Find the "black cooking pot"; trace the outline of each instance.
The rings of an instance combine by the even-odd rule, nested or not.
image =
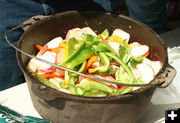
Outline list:
[[[17,57],[18,63],[22,70],[26,79],[32,101],[35,108],[40,115],[45,119],[51,120],[55,123],[122,123],[131,123],[136,122],[145,111],[150,102],[152,96],[156,88],[159,87],[163,88],[169,85],[173,79],[175,75],[175,69],[168,64],[168,60],[166,48],[164,43],[160,37],[151,29],[138,21],[133,19],[129,17],[113,15],[109,13],[93,12],[84,12],[80,13],[76,11],[70,11],[51,16],[41,20],[33,25],[23,34],[18,43],[18,48],[28,53],[33,54],[37,54],[38,51],[34,48],[34,44],[38,44],[43,45],[55,37],[60,36],[64,38],[68,30],[77,27],[83,27],[88,26],[97,32],[97,34],[102,32],[102,31],[107,28],[111,34],[114,29],[118,28],[122,29],[130,34],[130,42],[138,41],[142,44],[147,44],[150,48],[150,54],[149,58],[152,60],[157,60],[161,61],[162,65],[161,69],[155,78],[151,83],[156,84],[156,86],[149,86],[143,87],[133,92],[126,94],[117,96],[105,97],[86,97],[73,95],[58,91],[47,86],[42,83],[36,79],[30,74],[26,68],[26,66],[30,59],[29,57],[17,51]]]

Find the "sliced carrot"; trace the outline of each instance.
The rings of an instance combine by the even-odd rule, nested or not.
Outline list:
[[[36,48],[36,49],[40,51],[43,47],[42,46],[38,44],[34,44],[34,45]]]
[[[52,49],[47,49],[51,52],[53,52],[58,53],[60,50],[60,48],[54,48]]]
[[[91,56],[86,64],[85,68],[83,73],[86,73],[87,69],[95,62],[97,61],[98,57],[99,56]]]
[[[64,77],[60,76],[56,74],[42,74],[41,76],[45,78],[53,78],[54,77],[59,78],[63,80],[64,80]]]
[[[147,52],[142,56],[147,57],[149,55],[149,51]]]
[[[103,42],[106,42],[104,38],[100,35],[102,34],[98,34],[98,35]]]

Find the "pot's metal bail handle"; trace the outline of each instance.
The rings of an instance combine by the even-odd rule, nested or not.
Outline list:
[[[173,80],[176,74],[176,72],[175,67],[174,69],[171,65],[167,64],[167,66],[162,74],[160,74],[157,78],[157,82],[161,84],[158,85],[159,88],[164,88],[168,86]]]

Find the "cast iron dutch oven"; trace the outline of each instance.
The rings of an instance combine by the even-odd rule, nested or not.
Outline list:
[[[17,51],[17,57],[18,63],[22,70],[26,79],[32,102],[35,108],[40,115],[45,119],[50,120],[55,123],[132,123],[136,122],[145,111],[150,102],[152,96],[154,92],[157,87],[163,88],[169,85],[173,79],[175,75],[175,69],[171,67],[168,63],[168,58],[166,48],[164,43],[160,37],[151,29],[145,25],[134,19],[129,17],[113,15],[109,13],[93,12],[85,12],[70,11],[62,13],[56,14],[41,20],[30,27],[21,37],[18,43],[18,48],[28,53],[36,55],[37,51],[34,47],[34,44],[44,45],[50,40],[58,36],[62,36],[64,39],[68,30],[77,27],[83,27],[88,26],[97,32],[97,34],[102,32],[104,29],[108,29],[111,34],[114,29],[118,28],[122,29],[130,34],[130,41],[138,41],[149,46],[151,55],[148,57],[152,60],[158,60],[162,62],[162,67],[158,74],[155,78],[151,83],[156,84],[156,86],[150,86],[142,87],[136,91],[123,95],[107,97],[86,97],[73,95],[61,92],[57,90],[51,88],[43,84],[31,75],[26,68],[27,63],[30,59],[29,57]]]

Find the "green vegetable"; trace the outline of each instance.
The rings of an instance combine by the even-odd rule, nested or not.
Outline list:
[[[100,49],[104,51],[104,52],[108,51],[115,55],[116,55],[116,53],[112,47],[108,44],[104,42],[99,42],[97,46],[98,46],[97,49]]]
[[[125,56],[126,57],[128,56],[126,55],[127,53],[126,49],[121,45],[119,47],[119,55],[120,57],[119,58],[123,61],[125,62],[125,60],[123,60]]]
[[[34,72],[32,72],[33,77],[34,76],[43,83],[48,86],[55,89],[59,89],[59,87],[58,87],[47,79]]]
[[[84,91],[86,92],[82,95],[85,96],[96,96],[97,95],[102,97],[103,96],[107,96],[108,93],[94,89],[88,91]]]
[[[70,57],[72,55],[74,46],[73,43],[75,39],[76,38],[70,38],[68,42],[68,56]]]
[[[68,85],[71,86],[75,86],[76,81],[78,80],[78,76],[74,76],[70,77]]]
[[[101,35],[105,41],[109,36],[109,33],[107,29],[105,29],[101,34]]]
[[[76,92],[76,88],[73,86],[68,87],[70,88],[71,94],[76,95],[77,95]]]
[[[82,82],[77,86],[83,88],[85,90],[90,90],[94,89],[106,92],[111,93],[113,93],[113,89],[106,85],[105,84],[93,81],[86,81]]]
[[[59,65],[63,66],[67,64],[73,60],[81,51],[85,46],[85,42],[82,42],[77,50],[74,52],[73,53],[66,61]]]
[[[95,74],[100,75],[110,75],[114,73],[115,71],[113,69],[109,69],[105,72],[97,72],[99,71],[95,72]]]
[[[136,68],[136,62],[132,59],[130,59],[129,63],[132,68]]]
[[[124,89],[119,88],[114,94],[115,95],[120,95],[120,94]]]
[[[133,60],[137,63],[141,63],[143,59],[143,56],[141,56],[137,58],[133,56],[131,56]]]
[[[143,56],[141,56],[138,58],[137,58],[133,56],[131,54],[130,50],[128,49],[126,40],[123,40],[123,45],[129,55],[130,55],[132,56],[131,57],[135,62],[140,63],[142,62],[143,58]]]
[[[85,42],[87,47],[91,47],[91,46],[96,44],[97,37],[90,34],[84,34],[83,32],[82,37],[82,38]]]
[[[120,94],[124,94],[130,92],[131,92],[131,91],[133,87],[128,87],[126,88],[119,93]]]
[[[111,57],[116,60],[116,61],[120,63],[120,64],[125,70],[127,72],[129,76],[129,82],[132,83],[133,83],[134,79],[134,78],[133,74],[130,68],[121,60],[116,56],[111,53],[107,52],[105,54],[109,56],[110,57]]]
[[[77,65],[81,64],[87,59],[95,53],[89,48],[83,48],[80,52],[71,62],[69,66],[70,67],[68,68],[73,70]]]
[[[78,72],[82,73],[84,71],[87,61],[84,61],[78,71]],[[73,73],[72,72],[70,76],[79,76],[77,74]]]
[[[76,94],[79,95],[83,95],[85,91],[85,90],[79,87],[76,87]]]
[[[109,65],[110,67],[110,62],[108,58],[105,53],[101,52],[100,51],[99,56],[101,60],[104,65],[97,68],[96,67],[96,71],[103,72],[104,72],[108,71]]]

